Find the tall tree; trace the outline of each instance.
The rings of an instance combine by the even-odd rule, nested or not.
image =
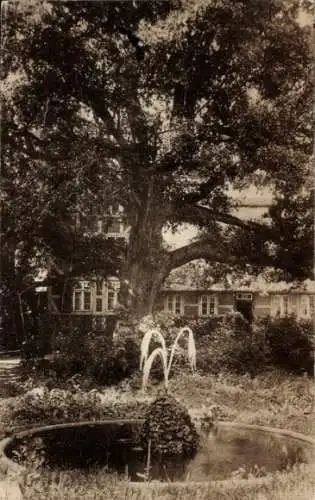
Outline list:
[[[186,0],[182,1],[118,2],[46,2],[36,13],[31,6],[26,13],[23,3],[10,4],[6,24],[3,77],[8,86],[14,73],[16,80],[7,103],[11,113],[10,123],[16,132],[6,137],[7,148],[11,155],[14,141],[18,157],[17,167],[20,173],[24,170],[40,189],[41,199],[47,187],[50,210],[49,218],[40,213],[39,236],[52,253],[61,251],[61,245],[52,245],[52,219],[63,222],[54,225],[57,242],[69,231],[64,214],[86,205],[93,195],[96,204],[108,205],[115,199],[123,205],[130,229],[128,245],[114,250],[121,258],[120,274],[126,284],[121,291],[121,300],[139,316],[150,311],[161,285],[172,269],[200,257],[216,264],[267,266],[274,265],[304,278],[309,272],[311,259],[309,233],[294,240],[296,255],[303,260],[300,266],[292,266],[292,259],[285,258],[283,241],[290,252],[288,233],[301,231],[294,219],[311,149],[310,110],[310,60],[309,31],[298,24],[299,2],[279,0]],[[246,222],[232,215],[233,203],[228,194],[231,186],[239,187],[248,183],[269,186],[277,195],[271,224]],[[170,251],[163,242],[162,231],[167,227],[175,229],[187,221],[200,228],[200,238],[181,248]],[[290,199],[291,219],[279,208]],[[42,202],[30,196],[38,210]],[[7,162],[10,177],[14,165]],[[309,225],[310,209],[309,205],[306,220]]]

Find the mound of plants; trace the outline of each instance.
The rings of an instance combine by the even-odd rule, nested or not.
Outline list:
[[[104,393],[93,390],[89,392],[78,391],[74,392],[56,389],[49,390],[45,387],[39,387],[31,390],[22,396],[13,399],[8,402],[2,413],[1,424],[7,433],[11,428],[20,428],[29,427],[35,425],[45,425],[61,423],[74,422],[112,418],[142,418],[148,407],[148,403],[136,401],[113,392],[112,394],[108,391]]]
[[[142,440],[147,447],[150,442],[150,450],[153,455],[171,456],[178,455],[192,457],[199,447],[199,436],[187,410],[173,397],[169,395],[165,395],[157,398],[149,407],[145,416],[145,421],[142,430]]]
[[[65,380],[75,375],[80,375],[86,378],[90,378],[96,384],[108,386],[118,383],[134,374],[138,370],[139,349],[134,340],[127,338],[115,343],[104,332],[92,331],[82,331],[82,328],[77,327],[69,328],[66,326],[55,337],[54,349],[49,361],[36,358],[24,360],[24,372],[29,374],[30,372],[37,376],[51,377],[59,380]]]
[[[221,319],[215,327],[214,322],[203,323],[201,331],[194,327],[196,332],[197,356],[197,369],[204,373],[212,373],[229,372],[239,374],[248,373],[253,376],[273,368],[279,368],[292,373],[304,373],[313,374],[314,360],[313,354],[314,348],[313,325],[311,321],[300,321],[293,317],[283,318],[266,318],[250,325],[235,314]]]
[[[293,373],[300,373],[305,372],[312,376],[314,372],[314,325],[312,321],[308,320],[298,320],[294,317],[288,317],[284,318],[266,318],[257,324],[257,330],[262,332],[269,350],[270,364],[277,367],[281,368]]]
[[[207,328],[203,325],[203,335],[197,337],[197,366],[198,370],[204,373],[210,373],[217,374],[223,371],[240,374],[249,373],[252,375],[256,375],[261,371],[265,369],[269,361],[269,353],[268,346],[265,341],[264,333],[260,330],[253,330],[251,326],[242,319],[241,315],[237,314],[233,314],[220,319],[217,325],[208,330],[208,334],[205,334]]]

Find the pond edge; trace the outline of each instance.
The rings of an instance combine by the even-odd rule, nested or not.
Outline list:
[[[140,424],[144,423],[144,419],[116,419],[112,418],[103,420],[72,422],[33,427],[16,432],[0,441],[0,472],[8,476],[17,475],[27,469],[6,456],[6,449],[14,440],[39,433],[56,429],[87,426],[92,427],[115,423],[123,425],[126,424]],[[290,430],[258,425],[226,421],[218,421],[215,425],[218,429],[223,428],[246,430],[254,430],[266,434],[272,434],[280,438],[290,438],[310,446],[314,449],[314,464],[315,462],[315,437],[296,432]],[[152,485],[162,487],[177,486],[184,487],[204,484],[233,486],[234,485],[258,484],[256,485],[265,484],[269,481],[268,476],[250,479],[233,478],[221,480],[171,482],[171,483],[155,481],[145,483],[130,481],[127,483],[131,486],[142,487]]]

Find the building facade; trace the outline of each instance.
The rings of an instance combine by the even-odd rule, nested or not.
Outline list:
[[[219,285],[214,285],[207,289],[194,289],[178,285],[163,289],[158,300],[157,309],[180,316],[189,318],[194,317],[204,318],[214,316],[221,316],[227,313],[239,312],[249,321],[267,316],[276,317],[285,317],[294,315],[299,319],[310,319],[314,317],[315,282],[308,281],[298,288],[293,288],[291,284],[275,283],[259,288],[255,286],[243,287],[236,285],[227,288]]]
[[[163,311],[175,315],[190,318],[220,317],[228,313],[239,311],[248,321],[268,316],[275,317],[285,317],[293,315],[300,319],[310,319],[314,317],[315,282],[308,280],[298,287],[285,283],[273,283],[261,285],[254,284],[246,287],[236,284],[232,286],[214,285],[208,288],[196,288],[178,285],[171,285],[162,289],[157,298],[155,311]],[[120,284],[118,279],[113,277],[106,280],[77,281],[69,285],[68,300],[62,300],[66,295],[61,287],[48,287],[48,307],[52,314],[65,314],[100,317],[113,316],[117,313],[118,299]]]
[[[210,287],[193,286],[186,283],[177,284],[169,280],[157,298],[155,309],[187,318],[221,316],[227,313],[238,311],[249,321],[266,316],[277,317],[283,317],[294,315],[300,319],[309,319],[314,317],[315,282],[310,280],[296,286],[291,283],[268,283],[261,279],[246,286],[239,283],[235,283],[229,286],[214,284]],[[118,279],[112,276],[103,281],[93,277],[87,280],[78,279],[71,282],[57,284],[47,288],[48,308],[51,314],[69,314],[79,316],[91,316],[99,319],[114,316],[117,312],[118,300],[120,284]],[[124,219],[123,207],[117,204],[116,206],[109,206],[105,216],[101,209],[99,215],[94,213],[84,218],[78,216],[75,221],[75,226],[87,234],[101,234],[108,238],[116,238],[128,239],[128,228]],[[245,219],[250,218],[259,219],[268,209],[268,201],[265,195],[259,200],[256,192],[254,198],[246,200],[238,207],[239,215]]]

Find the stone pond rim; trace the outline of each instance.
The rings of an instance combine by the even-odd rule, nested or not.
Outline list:
[[[73,422],[34,427],[14,433],[10,436],[5,438],[0,441],[0,473],[10,475],[18,474],[23,471],[25,467],[15,462],[8,457],[6,452],[15,439],[20,439],[53,430],[86,427],[99,427],[112,424],[119,425],[138,425],[144,423],[144,419],[107,419],[105,420]],[[313,449],[314,455],[314,459],[311,463],[315,463],[315,437],[310,436],[288,430],[265,426],[224,421],[218,421],[215,426],[219,429],[237,429],[243,431],[253,431],[267,435],[272,435],[281,439],[287,438],[305,445],[305,446]],[[241,485],[250,483],[265,484],[268,480],[269,473],[266,477],[259,477],[252,479],[235,479],[209,480],[209,482],[202,481],[175,481],[170,484],[176,486],[192,484],[224,484],[228,485],[232,483]],[[153,481],[154,485],[164,486],[169,485],[169,482],[161,482]],[[145,483],[128,481],[132,485],[142,485]]]

